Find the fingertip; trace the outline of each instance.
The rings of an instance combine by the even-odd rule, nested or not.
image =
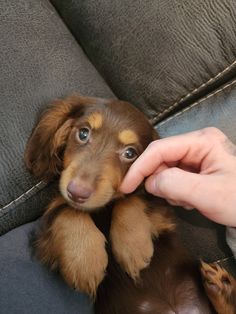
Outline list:
[[[126,183],[122,183],[119,188],[119,190],[121,193],[128,194],[132,192],[132,188],[131,190],[129,186],[128,187]]]
[[[159,196],[158,194],[157,185],[156,175],[152,175],[146,179],[145,184],[146,191],[154,195]]]
[[[135,186],[131,183],[133,182],[130,182],[129,178],[127,178],[125,177],[121,184],[119,188],[119,191],[125,194],[127,194],[131,193],[135,190]]]
[[[119,188],[120,192],[127,194],[134,192],[136,189],[140,184],[143,180],[143,178],[137,173],[133,174],[129,172],[128,172],[124,179],[123,180]]]

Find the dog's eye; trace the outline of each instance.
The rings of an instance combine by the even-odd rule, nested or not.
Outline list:
[[[133,161],[138,155],[138,154],[135,148],[131,147],[129,147],[124,150],[126,151],[123,151],[122,155],[123,159],[130,161]]]
[[[77,132],[76,136],[79,142],[85,143],[88,142],[90,135],[90,129],[86,127],[82,127],[84,128],[80,128]]]

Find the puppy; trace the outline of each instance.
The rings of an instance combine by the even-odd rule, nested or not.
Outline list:
[[[132,163],[157,136],[154,130],[144,115],[129,103],[120,101],[85,97],[75,95],[63,100],[58,100],[43,114],[26,147],[25,160],[27,166],[34,175],[48,181],[59,177],[59,193],[46,210],[43,219],[42,230],[38,237],[36,248],[38,258],[51,269],[59,271],[69,286],[87,293],[95,299],[95,311],[102,314],[149,313],[211,313],[212,309],[204,292],[198,263],[191,259],[179,242],[175,233],[175,226],[171,211],[164,201],[150,196],[141,188],[131,195],[125,196],[119,192],[120,183]],[[207,276],[202,272],[203,278]]]
[[[32,135],[28,143],[25,156],[26,164],[33,174],[46,180],[50,180],[56,176],[60,175],[59,185],[60,193],[56,199],[50,204],[44,216],[44,231],[38,241],[38,256],[42,262],[49,265],[52,270],[58,268],[69,285],[95,296],[98,285],[102,281],[108,262],[108,256],[105,248],[106,240],[102,232],[97,228],[92,219],[90,213],[101,209],[113,200],[117,200],[116,208],[122,197],[119,191],[119,186],[130,165],[154,138],[155,134],[150,124],[137,109],[124,102],[103,100],[78,96],[73,96],[63,100],[56,101],[43,115]],[[146,215],[144,205],[138,197],[131,196],[129,201],[140,208],[135,208],[140,226],[139,231],[126,229],[126,224],[129,228],[129,218],[131,210],[124,208],[122,214],[124,221],[123,231],[133,242],[138,237],[140,238],[136,248],[127,245],[125,257],[123,251],[117,257],[131,276],[135,279],[141,269],[148,265],[153,253],[152,237],[157,231],[152,228],[151,219]],[[113,232],[113,238],[117,237],[116,228],[114,223]],[[114,251],[118,253],[119,249],[114,243]],[[114,208],[114,213],[119,210]],[[131,222],[133,226],[135,222]]]

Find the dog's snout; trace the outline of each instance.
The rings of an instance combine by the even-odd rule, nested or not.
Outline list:
[[[68,197],[72,200],[76,202],[80,202],[80,203],[84,202],[91,196],[92,192],[93,191],[91,187],[84,186],[74,181],[70,181],[67,187],[67,189]]]

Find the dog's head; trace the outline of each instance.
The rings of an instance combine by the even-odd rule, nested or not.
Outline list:
[[[151,141],[156,138],[156,133],[144,115],[129,103],[121,101],[84,97],[78,95],[62,100],[58,100],[43,114],[26,147],[25,160],[27,166],[33,174],[48,181],[60,174],[60,190],[63,196],[69,204],[76,208],[84,210],[91,210],[103,206],[113,199],[119,196],[119,186],[130,165],[144,150]]]

